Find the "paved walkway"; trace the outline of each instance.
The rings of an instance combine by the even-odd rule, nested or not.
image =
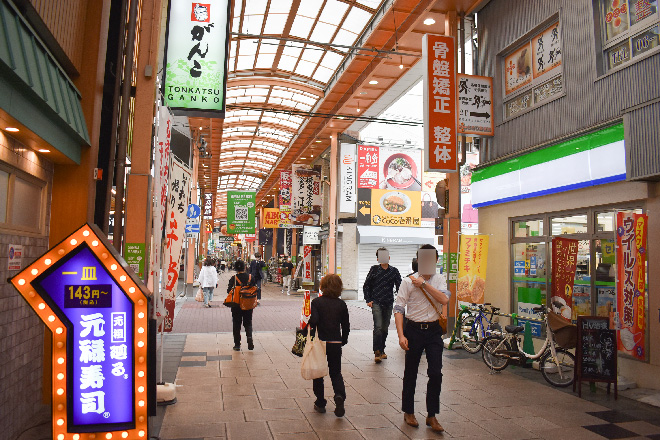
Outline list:
[[[326,415],[314,412],[311,383],[300,378],[300,359],[290,353],[294,337],[293,328],[300,318],[300,297],[293,299],[266,285],[262,303],[255,312],[255,350],[234,352],[226,307],[203,309],[191,298],[180,298],[174,331],[185,332],[166,335],[164,355],[164,381],[176,383],[177,404],[159,408],[159,416],[153,420],[152,438],[160,434],[160,439],[257,439],[343,439],[416,439],[451,438],[474,439],[578,439],[635,438],[660,439],[660,409],[620,396],[617,402],[602,389],[591,391],[585,385],[582,400],[569,390],[552,388],[544,381],[538,371],[510,367],[501,373],[491,374],[478,355],[470,355],[461,350],[445,351],[439,420],[446,430],[444,435],[435,434],[423,425],[415,429],[404,424],[400,407],[404,354],[398,347],[394,331],[388,340],[388,359],[375,365],[371,348],[370,311],[362,304],[350,304],[352,326],[366,329],[352,331],[343,353],[342,369],[347,389],[346,416],[341,418],[334,417],[330,398]],[[423,358],[418,381],[416,400],[417,419],[424,422],[426,366]],[[331,396],[330,383],[326,378],[327,395]]]

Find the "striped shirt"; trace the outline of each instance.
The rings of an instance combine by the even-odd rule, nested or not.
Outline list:
[[[371,267],[363,286],[364,298],[367,303],[372,301],[380,305],[389,306],[394,303],[394,291],[398,292],[402,280],[399,272],[397,268],[389,265],[387,269],[383,269],[381,265],[379,264]]]

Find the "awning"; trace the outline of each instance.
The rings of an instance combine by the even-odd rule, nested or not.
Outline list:
[[[357,226],[357,243],[371,243],[394,244],[434,244],[435,239],[434,228],[410,227],[374,226]]]
[[[9,2],[0,2],[0,90],[0,108],[27,128],[76,163],[80,163],[81,149],[83,145],[89,145],[90,141],[81,105],[79,92],[45,46],[34,33],[19,12]]]

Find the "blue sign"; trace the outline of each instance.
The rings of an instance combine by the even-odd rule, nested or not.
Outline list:
[[[531,329],[532,336],[540,338],[542,336],[541,331],[542,330],[541,323],[528,321],[523,319],[518,319],[518,325],[525,327],[526,325],[530,325]]]
[[[537,256],[533,255],[534,256],[530,256],[530,263],[531,267],[530,268],[530,276],[536,276],[537,272]]]
[[[525,261],[521,261],[517,260],[518,261],[514,261],[514,276],[524,276],[525,274]]]
[[[198,223],[194,223],[196,224],[186,224],[185,227],[185,233],[187,234],[200,233],[200,224]]]
[[[198,218],[201,214],[201,209],[199,205],[193,204],[189,204],[187,212],[187,217],[191,219]]]
[[[122,429],[135,427],[134,386],[133,368],[134,362],[134,306],[105,267],[87,245],[81,245],[40,275],[33,283],[34,287],[55,312],[67,328],[67,345],[70,349],[67,366],[68,387],[67,402],[69,417],[68,432],[87,431],[91,428]]]

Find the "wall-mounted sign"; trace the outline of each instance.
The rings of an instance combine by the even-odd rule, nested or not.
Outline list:
[[[280,221],[280,210],[277,208],[264,208],[264,228],[278,228]]]
[[[238,234],[243,233],[254,234],[256,226],[255,213],[255,191],[227,191],[227,232],[230,234]]]
[[[520,48],[505,58],[505,94],[507,95],[524,86],[531,83],[532,79],[531,60],[532,60],[531,47],[528,41],[524,46]]]
[[[355,209],[357,200],[356,169],[356,145],[342,143],[340,149],[340,195],[339,212],[351,213],[355,213]]]
[[[379,147],[363,145],[358,145],[357,149],[358,163],[358,188],[378,188],[379,158]]]
[[[8,247],[8,270],[20,270],[22,264],[23,246],[21,245],[10,244]]]
[[[77,438],[80,433],[94,433],[100,438],[114,435],[119,438],[148,438],[147,431],[147,290],[97,227],[85,224],[10,280],[30,306],[49,329],[52,336],[52,438]]]
[[[226,0],[206,0],[202,3],[183,0],[171,0],[169,4],[164,63],[165,67],[162,93],[164,102],[176,114],[204,117],[223,117],[225,110],[225,99],[227,72],[227,60],[229,48],[229,30],[230,2]]]
[[[488,77],[469,75],[457,73],[458,89],[458,132],[464,134],[471,134],[481,136],[493,136],[494,132],[492,78]]]
[[[426,68],[423,77],[424,91],[423,95],[424,103],[424,126],[425,150],[424,159],[425,171],[457,172],[458,166],[458,152],[456,134],[457,120],[456,79],[456,64],[454,48],[454,37],[425,34],[423,38],[422,51],[423,61]]]
[[[321,227],[309,226],[304,226],[303,231],[303,245],[311,245],[320,244],[319,235],[320,230],[321,232]]]
[[[125,253],[124,251],[125,258],[129,266],[138,275],[140,279],[144,279],[144,274],[145,256],[146,256],[144,243],[126,243],[125,246]]]

